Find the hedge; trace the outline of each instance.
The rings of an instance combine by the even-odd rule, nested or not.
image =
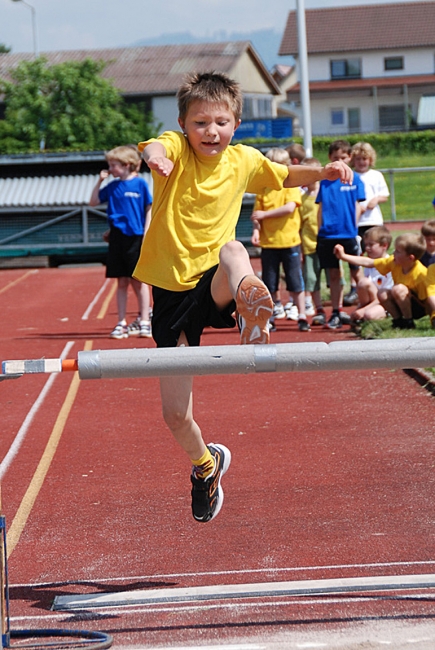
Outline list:
[[[337,139],[343,139],[347,141],[352,145],[361,141],[369,142],[374,148],[378,155],[384,156],[393,155],[428,154],[435,154],[435,130],[425,130],[423,131],[417,131],[386,133],[376,133],[350,134],[338,136],[313,136],[312,139],[314,153],[320,151],[327,151],[330,143]],[[251,138],[239,141],[247,144],[256,145],[263,149],[266,144],[273,146],[286,146],[291,143],[287,141],[276,141],[272,143],[268,140],[260,138],[256,139]],[[291,141],[303,144],[303,138],[296,137]]]

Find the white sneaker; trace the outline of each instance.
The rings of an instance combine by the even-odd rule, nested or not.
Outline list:
[[[274,304],[273,311],[273,317],[276,319],[283,319],[286,317],[286,313],[284,308],[282,304],[280,303],[278,304]]]
[[[293,304],[290,309],[286,312],[286,316],[288,320],[291,320],[298,321],[299,315],[298,309],[296,305]]]
[[[316,311],[313,305],[314,304],[306,304],[305,311],[306,316],[314,316],[316,313]]]

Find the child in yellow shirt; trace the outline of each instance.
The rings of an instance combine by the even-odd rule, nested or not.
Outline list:
[[[301,265],[301,248],[299,208],[301,204],[301,193],[298,187],[278,190],[268,189],[261,194],[257,194],[253,212],[251,218],[253,226],[252,244],[261,247],[262,277],[276,305],[279,288],[281,263],[284,271],[287,287],[298,309],[298,327],[300,331],[309,331],[310,327],[305,314],[305,296]],[[274,162],[289,166],[290,160],[288,152],[280,148],[272,148],[266,154],[266,158]],[[272,329],[274,326],[273,315],[271,321]]]

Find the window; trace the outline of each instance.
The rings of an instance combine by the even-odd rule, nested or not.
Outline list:
[[[386,71],[397,70],[403,70],[404,68],[404,61],[402,56],[397,56],[399,57],[390,57],[384,58],[384,70]]]
[[[348,111],[348,127],[349,131],[354,132],[358,132],[360,129],[360,108],[349,108]]]
[[[264,119],[273,117],[273,107],[272,98],[269,96],[244,96],[242,119]]]
[[[406,120],[405,105],[382,106],[379,107],[379,124],[380,130],[386,131],[403,130],[406,126]]]
[[[342,60],[330,60],[331,79],[361,78],[361,59],[344,59]]]
[[[337,109],[331,109],[331,125],[334,126],[343,126],[344,124],[344,110],[340,108],[335,108]]]

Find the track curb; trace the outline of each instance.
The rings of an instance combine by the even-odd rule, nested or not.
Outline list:
[[[411,369],[404,369],[403,372],[409,376],[417,381],[422,387],[428,391],[433,395],[435,395],[435,377],[433,374],[426,371],[422,368],[413,368]]]

